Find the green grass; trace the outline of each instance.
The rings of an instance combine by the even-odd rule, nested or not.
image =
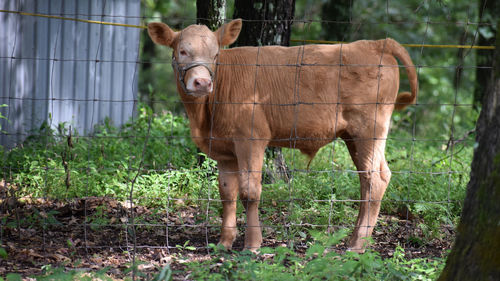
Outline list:
[[[108,196],[123,200],[128,198],[135,178],[133,198],[142,204],[148,204],[153,198],[164,199],[195,191],[203,193],[204,186],[213,182],[213,177],[198,176],[196,171],[207,172],[206,167],[197,167],[196,148],[189,138],[189,128],[185,118],[168,113],[155,117],[145,108],[141,108],[138,118],[119,129],[115,127],[108,121],[95,128],[95,134],[91,136],[72,135],[69,141],[69,133],[62,123],[57,130],[53,130],[44,124],[36,134],[28,138],[24,144],[8,152],[2,151],[3,167],[1,176],[15,186],[18,197],[29,196],[62,199],[79,198],[89,196]],[[155,201],[155,204],[162,204],[166,201]],[[213,162],[208,161],[206,165],[214,166]],[[146,139],[148,145],[143,150]]]

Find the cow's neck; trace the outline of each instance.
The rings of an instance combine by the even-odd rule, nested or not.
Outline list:
[[[209,100],[208,96],[200,97],[196,98],[185,94],[179,89],[181,100],[184,105],[187,114],[189,119],[190,127],[191,131],[191,135],[194,141],[201,150],[204,151],[208,148],[208,144],[207,146],[210,130],[210,119]]]

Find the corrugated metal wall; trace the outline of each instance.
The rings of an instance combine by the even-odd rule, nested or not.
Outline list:
[[[116,126],[126,122],[133,114],[137,98],[139,29],[29,16],[0,12],[0,104],[8,104],[7,108],[0,108],[1,112],[10,121],[0,120],[3,131],[0,135],[0,144],[6,147],[11,147],[23,141],[30,133],[39,128],[43,121],[47,121],[54,129],[60,122],[66,122],[78,131],[80,135],[88,135],[94,126],[108,116]],[[54,15],[68,17],[140,25],[140,0],[77,0],[73,1],[55,0],[0,0],[0,9]]]

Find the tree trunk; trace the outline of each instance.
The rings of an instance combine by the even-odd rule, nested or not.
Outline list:
[[[479,14],[480,22],[485,22],[492,25],[479,26],[478,39],[477,44],[481,46],[489,46],[495,44],[495,36],[496,32],[495,27],[495,20],[500,12],[500,5],[498,1],[488,0],[478,0],[479,8]],[[474,104],[477,105],[482,101],[483,96],[486,91],[486,86],[491,75],[491,63],[493,59],[493,52],[490,50],[483,50],[477,50],[476,63],[478,68],[476,70],[476,82],[474,96]]]
[[[343,41],[349,41],[350,30],[351,24],[351,19],[353,0],[331,0],[324,3],[321,10],[321,18],[326,21],[322,21],[322,37],[324,40]]]
[[[197,14],[197,24],[203,24],[207,26],[212,30],[215,30],[223,24],[225,19],[226,0],[196,0]]]
[[[235,0],[233,18],[241,18],[244,20],[242,29],[239,37],[234,46],[252,46],[277,45],[288,46],[290,41],[291,31],[291,26],[293,21],[295,8],[295,0]]]
[[[453,248],[448,258],[447,264],[438,280],[500,280],[500,151],[500,42],[499,29],[500,21],[497,22],[497,30],[496,48],[493,60],[493,69],[490,76],[488,87],[482,102],[482,110],[476,126],[477,135],[476,140],[478,146],[474,153],[471,169],[471,178],[468,186],[460,223],[457,230],[458,234]]]

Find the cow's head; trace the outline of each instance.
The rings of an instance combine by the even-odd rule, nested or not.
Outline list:
[[[186,94],[198,97],[210,94],[213,90],[213,82],[215,67],[220,48],[231,44],[235,42],[241,30],[242,24],[241,19],[236,19],[224,25],[214,32],[210,31],[205,25],[191,25],[180,31],[176,32],[172,30],[169,26],[163,23],[148,23],[148,32],[152,40],[158,44],[167,46],[173,48],[172,61],[172,65],[176,74],[181,87]]]

